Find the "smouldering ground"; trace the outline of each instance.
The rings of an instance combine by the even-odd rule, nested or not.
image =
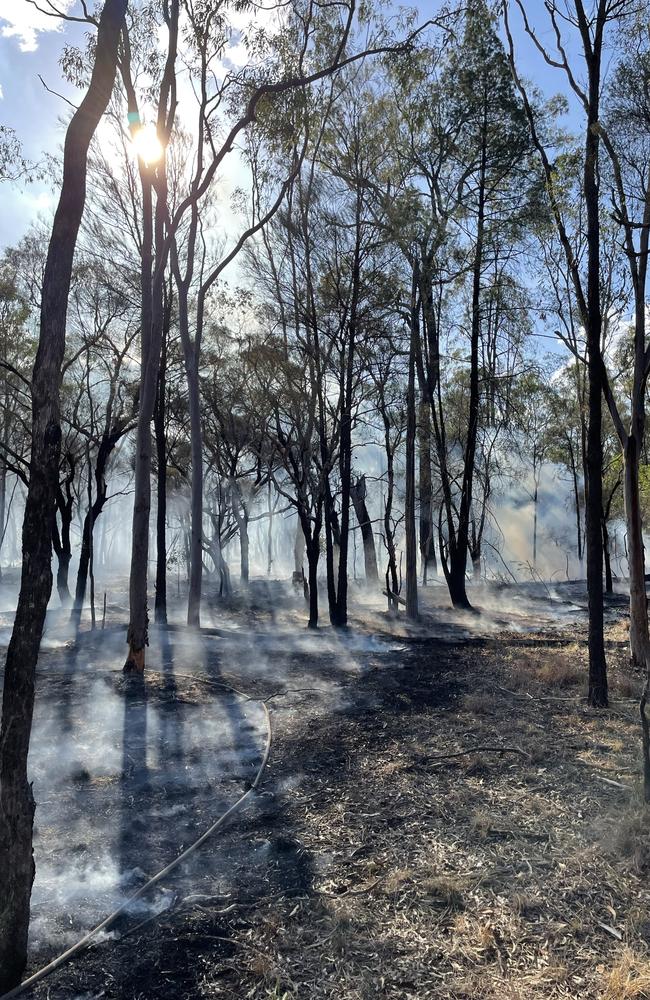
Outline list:
[[[200,641],[179,634],[171,661],[179,673],[194,656],[198,690],[210,673],[271,701],[274,729],[272,760],[254,804],[204,850],[196,865],[167,884],[169,906],[157,916],[132,915],[112,936],[53,975],[35,991],[36,998],[239,998],[287,1000],[412,1000],[426,998],[600,998],[604,1000],[650,997],[650,815],[638,802],[639,738],[635,700],[641,679],[629,676],[625,653],[625,625],[615,601],[607,631],[613,701],[608,712],[588,710],[582,698],[586,668],[582,616],[544,633],[536,615],[513,622],[505,600],[503,613],[455,623],[466,634],[432,638],[425,626],[412,630],[364,607],[356,616],[349,636],[300,636],[295,644],[261,612],[234,611],[236,628]],[[182,828],[171,820],[166,843]],[[206,820],[210,795],[200,801]],[[206,690],[197,700],[212,704]]]

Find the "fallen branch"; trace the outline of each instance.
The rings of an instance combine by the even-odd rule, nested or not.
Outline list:
[[[492,752],[501,754],[506,753],[512,753],[521,755],[530,759],[531,755],[519,747],[505,746],[507,747],[485,746],[480,746],[442,755],[431,757],[425,757],[421,759],[420,763],[437,763],[467,755]]]
[[[396,602],[405,607],[406,605],[406,600],[399,595],[394,593],[387,589],[382,591],[383,596],[392,601]]]

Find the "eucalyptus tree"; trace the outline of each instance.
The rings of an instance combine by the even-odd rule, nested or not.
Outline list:
[[[627,400],[620,400],[613,373],[604,371],[603,386],[611,418],[621,446],[627,535],[630,596],[630,651],[633,664],[645,670],[646,680],[640,705],[643,738],[644,794],[646,801],[650,801],[650,723],[646,709],[650,693],[650,636],[648,622],[642,511],[640,500],[640,467],[645,429],[647,384],[650,371],[650,341],[647,326],[650,237],[650,29],[637,4],[619,2],[610,8],[610,18],[616,16],[625,48],[612,80],[602,113],[593,126],[606,151],[610,169],[610,196],[615,221],[619,227],[632,289],[633,329],[633,350],[632,377]]]
[[[526,31],[548,64],[562,72],[584,118],[584,154],[582,160],[582,195],[586,216],[585,237],[587,249],[586,276],[574,254],[554,162],[515,64],[515,49],[508,18],[508,3],[504,7],[512,71],[525,105],[532,137],[544,169],[552,215],[565,257],[577,311],[584,329],[587,348],[589,418],[586,451],[586,541],[590,620],[590,702],[595,705],[607,705],[607,690],[603,627],[602,569],[602,395],[606,400],[621,444],[625,465],[625,488],[630,554],[630,655],[646,669],[649,678],[641,703],[643,735],[645,797],[650,800],[650,727],[644,710],[650,690],[650,646],[646,605],[642,529],[638,499],[638,461],[644,429],[645,395],[650,359],[645,328],[648,241],[650,237],[650,181],[647,150],[648,125],[646,75],[647,29],[640,17],[639,5],[633,0],[570,0],[563,11],[554,3],[546,6],[546,14],[557,41],[554,52],[546,49],[530,21],[524,0],[515,0]],[[630,418],[626,425],[613,392],[603,349],[603,219],[605,208],[602,180],[608,168],[612,177],[607,208],[619,223],[633,289],[635,324],[634,380]],[[616,29],[636,50],[633,57],[619,59],[608,107],[605,103],[604,62],[608,56],[608,44]],[[585,85],[580,82],[577,59],[571,57],[570,41],[588,70]]]
[[[115,467],[120,444],[134,428],[137,408],[137,386],[132,372],[131,355],[137,332],[128,304],[121,302],[113,303],[104,303],[107,312],[102,315],[102,303],[98,302],[93,316],[98,327],[89,341],[80,366],[80,384],[83,389],[83,404],[73,413],[74,426],[83,441],[87,502],[81,530],[81,542],[71,621],[79,626],[90,571],[92,577],[95,526],[109,499],[109,476]],[[124,309],[127,315],[117,316]]]
[[[600,196],[598,180],[601,142],[597,126],[600,116],[603,50],[606,29],[620,3],[610,4],[609,0],[599,0],[588,9],[582,0],[570,0],[566,12],[560,11],[555,2],[546,6],[546,13],[557,40],[557,53],[548,54],[530,24],[524,0],[514,0],[523,18],[525,29],[548,62],[564,72],[570,86],[577,95],[584,117],[584,156],[582,162],[582,193],[586,216],[587,272],[585,276],[575,255],[559,197],[555,165],[546,145],[537,114],[516,67],[515,48],[509,21],[509,3],[504,4],[505,27],[508,39],[511,70],[524,104],[532,139],[542,163],[551,210],[566,260],[580,320],[586,332],[588,374],[588,421],[586,451],[586,542],[589,613],[589,702],[595,706],[606,706],[608,698],[603,626],[601,517],[602,503],[602,395],[603,391],[601,281]],[[567,57],[562,31],[566,24],[575,26],[587,71],[587,88],[583,90]]]
[[[27,486],[29,453],[31,393],[29,378],[34,356],[35,344],[30,329],[31,308],[22,290],[11,259],[5,258],[0,273],[0,551],[5,540],[13,501],[19,482]]]
[[[458,34],[436,57],[416,64],[399,82],[401,119],[402,180],[401,243],[413,273],[417,275],[423,323],[419,344],[420,379],[429,400],[440,480],[442,515],[439,524],[440,557],[453,605],[467,607],[466,573],[471,531],[482,396],[486,387],[482,385],[481,366],[489,338],[491,291],[485,276],[501,262],[512,261],[514,248],[522,243],[526,227],[539,208],[540,181],[531,166],[531,144],[522,102],[516,91],[488,3],[472,0],[463,11]],[[445,353],[452,356],[462,342],[469,344],[464,357],[468,370],[467,420],[460,451],[448,441],[443,394]]]
[[[89,144],[110,99],[115,76],[119,41],[126,9],[126,0],[106,0],[99,20],[94,64],[88,89],[66,132],[61,192],[54,218],[43,280],[39,345],[32,378],[31,464],[23,529],[23,562],[20,593],[5,665],[0,736],[0,990],[7,992],[18,984],[26,963],[31,890],[34,877],[32,842],[35,803],[26,771],[35,693],[35,670],[52,582],[50,562],[54,511],[53,497],[58,474],[60,439],[59,390],[65,345],[66,318],[74,252],[85,202],[86,162]]]

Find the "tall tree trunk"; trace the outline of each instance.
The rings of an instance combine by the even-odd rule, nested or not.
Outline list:
[[[610,546],[607,519],[603,514],[602,525],[603,549],[603,554],[605,574],[605,591],[608,595],[613,593],[613,580],[611,566]]]
[[[273,535],[274,513],[274,507],[272,491],[272,481],[269,477],[268,486],[268,522],[267,545],[267,577],[271,575],[273,563]]]
[[[94,501],[90,502],[84,518],[73,608],[71,614],[71,621],[78,630],[93,554],[93,547],[94,527],[104,508],[107,497],[107,487],[106,474],[110,457],[114,450],[121,433],[115,430],[111,433],[104,434],[100,442],[96,458],[94,475],[96,486],[96,496]]]
[[[23,526],[23,560],[20,592],[14,625],[6,659],[0,733],[0,993],[17,986],[26,964],[30,901],[34,872],[32,845],[34,800],[26,772],[34,702],[36,663],[52,584],[51,551],[61,442],[60,411],[61,368],[64,356],[67,309],[74,252],[85,203],[88,146],[111,96],[115,75],[119,40],[127,5],[126,0],[106,0],[99,22],[94,66],[88,91],[69,124],[65,140],[62,189],[54,220],[43,279],[39,343],[32,379],[32,430],[30,476]]]
[[[406,615],[412,620],[418,619],[418,606],[417,551],[415,501],[415,449],[416,427],[415,370],[415,358],[418,333],[419,309],[417,300],[418,290],[418,276],[414,273],[412,287],[411,321],[407,399],[406,464],[405,526],[406,562]]]
[[[586,468],[586,542],[589,621],[588,639],[589,651],[589,679],[588,700],[593,707],[606,707],[608,703],[607,673],[604,641],[603,579],[603,556],[601,531],[603,454],[602,447],[602,407],[603,387],[601,346],[602,328],[601,303],[599,181],[599,138],[598,131],[603,23],[596,26],[597,36],[592,46],[589,64],[589,87],[584,172],[584,187],[587,222],[587,313],[586,320],[588,371],[588,415]]]
[[[537,482],[535,482],[533,501],[533,566],[536,567],[537,563],[537,543],[538,521],[538,510],[539,488]]]
[[[297,516],[294,540],[294,567],[293,578],[294,582],[301,581],[304,579],[304,566],[305,540],[301,520]]]
[[[328,475],[325,482],[324,492],[326,579],[329,618],[332,624],[336,624],[337,608],[337,575],[334,554],[335,536],[337,548],[340,542],[340,533]]]
[[[315,538],[310,538],[306,545],[308,564],[309,617],[308,622],[308,628],[312,629],[316,629],[318,625],[319,612],[318,607],[318,565],[320,553],[319,538],[317,535]]]
[[[129,649],[124,667],[124,672],[143,672],[145,668],[145,649],[148,642],[148,579],[152,446],[151,424],[156,400],[164,324],[164,275],[168,254],[165,233],[168,212],[166,167],[163,159],[158,170],[142,166],[144,208],[143,213],[142,309],[141,313],[142,371],[136,439],[131,561],[129,587],[130,618],[127,635]],[[179,10],[177,0],[172,0],[169,24],[169,46],[158,110],[158,126],[169,132],[173,124],[175,108],[175,67]],[[152,233],[152,190],[154,183],[156,191],[155,228]],[[152,245],[156,245],[155,268],[152,267]],[[172,106],[168,114],[168,99]]]
[[[7,469],[5,462],[0,462],[0,531],[2,534],[0,538],[0,552],[1,552],[5,532],[4,527],[5,523],[6,495]],[[0,580],[2,578],[1,558],[0,560]],[[6,416],[5,421],[6,424]]]
[[[203,548],[203,469],[202,436],[198,371],[194,349],[188,351],[186,358],[186,373],[187,377],[190,421],[191,467],[191,502],[190,571],[187,624],[199,628],[202,585]],[[182,295],[179,295],[179,313],[182,312]]]
[[[365,475],[358,478],[356,482],[351,489],[351,496],[362,537],[364,556],[364,564],[366,584],[369,588],[377,586],[379,578],[375,546],[372,525],[366,503],[366,488]]]
[[[433,527],[431,459],[431,418],[428,400],[423,396],[419,408],[418,431],[419,455],[419,541],[421,558],[423,586],[427,584],[430,571],[437,575],[437,567]]]
[[[69,568],[72,556],[70,547],[69,534],[65,543],[61,543],[60,547],[56,553],[57,557],[57,563],[56,586],[62,609],[68,607],[71,600],[71,596],[69,588]],[[62,537],[66,534],[62,531]]]
[[[171,323],[171,290],[165,294],[163,339],[161,347],[161,359],[154,415],[154,428],[156,447],[157,473],[156,556],[155,609],[155,622],[159,624],[167,624],[167,539],[166,535],[167,521],[167,447],[165,426],[166,412],[166,380],[168,335]]]
[[[647,596],[645,582],[645,566],[641,511],[638,486],[640,447],[636,437],[630,433],[626,442],[624,469],[624,490],[628,551],[630,602],[630,648],[632,662],[635,667],[645,668],[650,660],[650,641],[648,623]]]
[[[249,584],[250,568],[250,543],[248,526],[249,522],[248,511],[242,493],[237,482],[233,480],[231,486],[232,510],[238,529],[240,544],[240,583],[245,586]]]

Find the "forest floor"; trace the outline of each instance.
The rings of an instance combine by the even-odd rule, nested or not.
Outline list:
[[[201,639],[202,658],[173,630],[167,655],[154,641],[146,699],[113,674],[100,680],[111,696],[124,702],[123,760],[131,762],[116,779],[95,777],[93,762],[72,773],[79,818],[100,831],[123,869],[143,879],[188,845],[245,786],[259,761],[264,735],[259,705],[215,694],[215,679],[267,700],[274,725],[271,760],[252,802],[206,844],[182,873],[171,877],[149,910],[134,910],[106,938],[50,976],[32,992],[38,1000],[212,998],[315,1000],[525,998],[650,998],[650,813],[639,802],[638,678],[629,675],[623,598],[612,600],[607,627],[612,703],[606,712],[585,707],[585,622],[577,594],[562,594],[565,616],[550,593],[513,610],[513,594],[494,592],[479,618],[427,609],[416,629],[359,603],[347,634],[295,635],[298,610],[232,606],[225,628]],[[89,667],[101,674],[118,634],[109,629],[43,654],[40,699],[64,704],[67,679],[54,668],[77,650],[78,685]],[[76,829],[59,856],[57,890],[69,944],[79,932],[73,915],[83,893],[73,893],[74,869],[66,873],[64,853],[82,853],[92,833]],[[153,726],[158,756],[125,725],[128,716],[136,727],[154,709],[162,720],[187,712],[182,744],[160,761],[175,727]],[[206,762],[228,728],[227,746],[234,756],[227,783]],[[33,951],[33,970],[56,953],[51,932]],[[48,803],[41,800],[36,811],[41,840],[47,846]],[[112,794],[121,800],[121,819],[112,812]],[[140,766],[148,780],[132,786]]]

